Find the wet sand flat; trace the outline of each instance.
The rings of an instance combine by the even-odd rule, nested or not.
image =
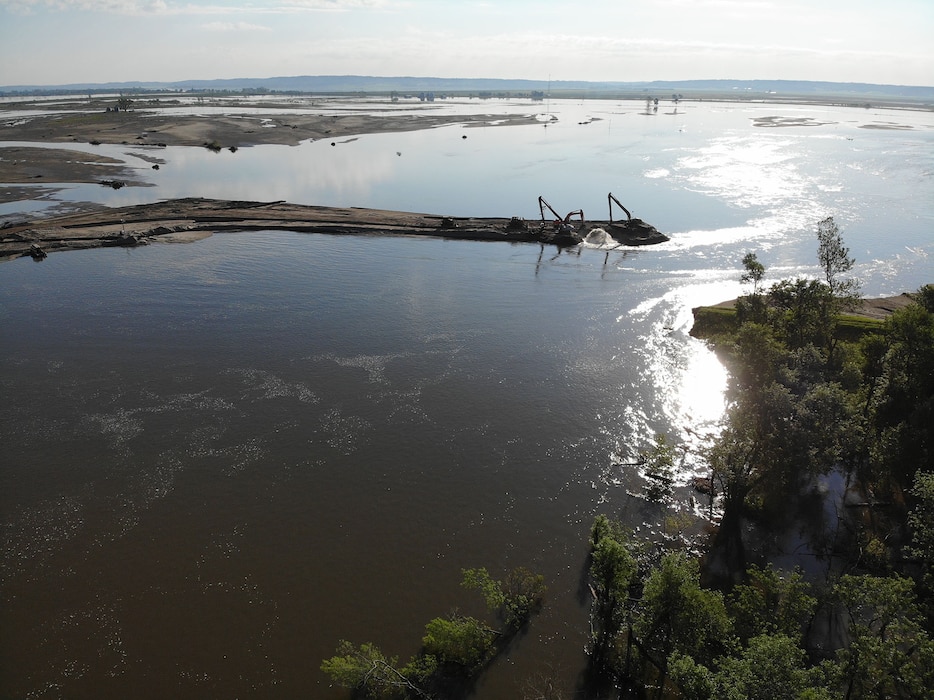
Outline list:
[[[501,126],[536,123],[535,116],[528,114],[499,115],[382,112],[342,114],[317,113],[283,114],[267,107],[269,114],[261,112],[238,115],[224,114],[206,116],[165,114],[156,111],[134,110],[122,112],[70,112],[30,117],[0,125],[0,141],[24,141],[58,143],[77,142],[81,143],[130,144],[138,146],[203,146],[210,143],[222,148],[269,144],[295,145],[310,139],[329,139],[365,134],[411,131],[453,124],[464,124],[468,126]]]

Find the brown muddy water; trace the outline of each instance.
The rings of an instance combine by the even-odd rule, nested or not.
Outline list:
[[[649,538],[658,536],[669,513],[693,513],[688,499],[655,506],[638,497],[645,485],[628,463],[656,431],[676,432],[717,416],[722,369],[688,333],[684,301],[669,297],[666,276],[632,268],[642,257],[589,249],[569,254],[538,246],[258,233],[221,235],[193,244],[55,254],[40,264],[23,258],[0,267],[3,468],[0,495],[3,516],[1,685],[9,697],[343,697],[317,669],[341,639],[371,641],[404,658],[417,650],[424,623],[455,608],[479,614],[478,601],[459,586],[462,568],[485,566],[498,577],[517,565],[545,573],[550,592],[545,610],[478,686],[477,698],[515,697],[525,678],[553,672],[571,689],[583,667],[588,608],[581,586],[589,525],[598,511],[623,516]]]

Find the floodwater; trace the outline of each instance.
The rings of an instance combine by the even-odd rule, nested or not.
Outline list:
[[[722,413],[724,370],[702,344],[690,338],[691,307],[736,296],[742,255],[755,250],[773,278],[816,273],[816,221],[834,214],[869,295],[900,293],[931,281],[934,116],[925,113],[760,105],[687,104],[647,114],[640,103],[554,103],[501,106],[543,111],[542,126],[438,129],[236,151],[81,146],[124,158],[151,186],[114,191],[98,186],[68,187],[49,200],[4,205],[1,216],[81,199],[120,205],[183,195],[401,209],[451,215],[536,217],[538,194],[563,211],[582,207],[590,218],[605,218],[607,191],[673,238],[668,244],[640,249],[562,251],[529,245],[262,232],[218,235],[195,244],[59,253],[38,264],[26,258],[0,265],[0,403],[2,547],[0,551],[0,694],[13,697],[347,697],[317,670],[340,640],[369,641],[402,658],[416,652],[425,622],[454,609],[477,614],[476,601],[459,587],[462,568],[485,566],[497,577],[518,565],[544,573],[549,589],[545,610],[475,689],[479,699],[516,698],[533,676],[554,676],[570,691],[584,666],[588,597],[582,589],[588,528],[597,512],[618,516],[651,542],[680,534],[699,541],[705,511],[683,484],[704,470],[697,450]],[[650,503],[635,459],[657,433],[667,433],[685,454],[671,499]],[[764,126],[772,116],[792,118],[794,126]],[[166,160],[157,172],[139,154]]]

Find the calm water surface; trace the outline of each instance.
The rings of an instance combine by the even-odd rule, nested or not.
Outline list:
[[[691,307],[735,296],[741,256],[755,249],[772,277],[815,273],[815,220],[836,214],[868,294],[900,293],[930,281],[932,164],[931,115],[822,108],[689,105],[647,116],[631,104],[572,103],[552,126],[443,129],[214,154],[198,149],[162,149],[163,169],[136,164],[153,186],[112,191],[96,186],[69,189],[57,197],[120,203],[192,195],[383,207],[452,214],[535,216],[535,197],[603,219],[607,190],[673,238],[653,249],[563,252],[526,245],[272,233],[224,234],[193,244],[55,254],[39,265],[25,258],[0,266],[0,437],[5,445],[0,478],[3,537],[0,553],[0,690],[12,697],[345,697],[317,669],[341,638],[373,642],[402,658],[416,652],[425,622],[454,608],[479,613],[458,585],[463,567],[486,566],[497,576],[521,564],[546,574],[549,601],[526,635],[480,682],[477,698],[514,698],[534,673],[555,673],[570,690],[584,664],[588,596],[581,589],[589,524],[599,511],[619,516],[650,540],[701,528],[700,510],[684,487],[662,505],[645,501],[643,477],[629,464],[657,432],[667,432],[686,452],[678,484],[704,469],[696,459],[697,434],[713,429],[722,409],[723,368],[689,335]],[[812,118],[823,126],[755,128],[753,118],[775,115]],[[908,124],[911,130],[862,129],[876,119]],[[125,147],[100,151],[116,153],[154,153]]]

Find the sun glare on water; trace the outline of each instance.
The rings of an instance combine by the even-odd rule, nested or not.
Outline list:
[[[678,402],[684,418],[702,426],[717,422],[722,416],[725,406],[725,392],[727,381],[727,372],[714,353],[699,343],[691,343],[688,350],[687,364],[682,375],[682,381],[678,393]]]

